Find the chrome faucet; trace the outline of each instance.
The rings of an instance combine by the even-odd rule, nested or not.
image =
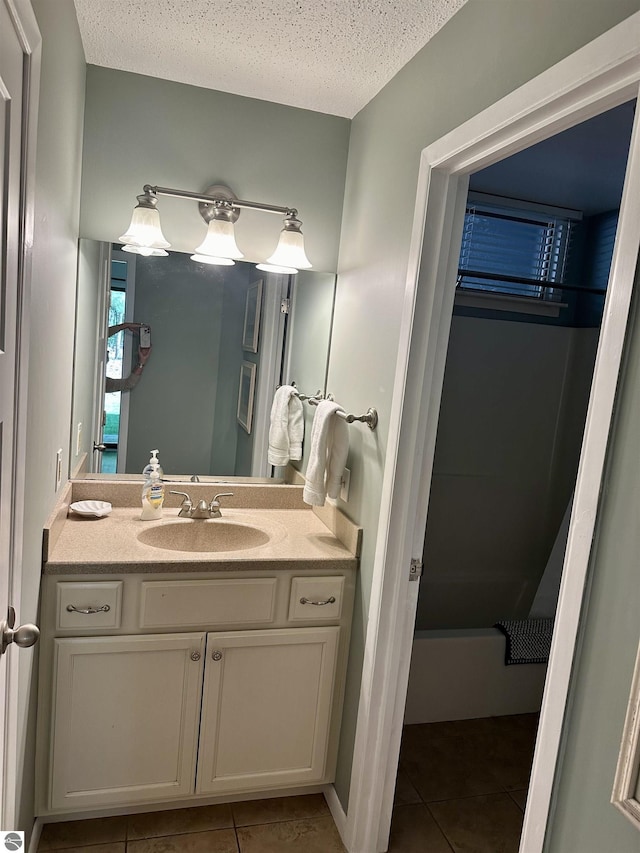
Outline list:
[[[202,498],[195,506],[188,494],[184,492],[171,490],[169,494],[174,494],[182,496],[183,500],[179,510],[178,516],[196,519],[218,518],[222,517],[219,498],[227,496],[233,496],[233,493],[217,493],[209,504]]]

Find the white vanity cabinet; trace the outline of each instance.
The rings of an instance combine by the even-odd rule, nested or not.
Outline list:
[[[244,573],[193,574],[45,577],[43,600],[38,743],[38,813],[71,815],[166,803],[179,807],[279,791],[296,792],[334,780],[355,579],[354,566],[341,572],[285,570],[251,577]]]

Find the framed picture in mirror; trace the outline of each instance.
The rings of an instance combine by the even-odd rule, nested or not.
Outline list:
[[[249,286],[246,299],[242,348],[246,351],[257,353],[261,310],[263,281],[259,280]]]
[[[249,435],[251,433],[255,387],[256,373],[256,364],[244,360],[241,366],[239,390],[238,396],[237,417],[238,422]]]
[[[640,646],[639,646],[636,659],[625,723],[621,743],[611,801],[640,831]]]

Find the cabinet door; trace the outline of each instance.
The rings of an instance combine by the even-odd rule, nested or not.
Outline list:
[[[202,683],[204,634],[180,634],[55,640],[55,672],[50,775],[50,808],[72,809],[160,800],[193,794],[197,732]]]
[[[324,777],[329,733],[339,627],[323,627],[208,634],[198,768],[196,789],[198,793],[217,793],[274,788],[327,781]]]

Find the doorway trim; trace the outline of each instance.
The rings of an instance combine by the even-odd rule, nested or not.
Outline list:
[[[640,12],[633,15],[423,150],[421,157],[401,327],[366,640],[348,812],[340,827],[350,853],[372,853],[386,849],[389,835],[419,584],[409,582],[410,559],[422,554],[435,443],[455,287],[455,278],[469,174],[638,96],[640,77]],[[632,139],[580,463],[552,647],[520,849],[521,853],[542,853],[558,757],[603,472],[640,241],[640,144],[637,114]],[[335,815],[341,812],[333,789],[328,796]]]

